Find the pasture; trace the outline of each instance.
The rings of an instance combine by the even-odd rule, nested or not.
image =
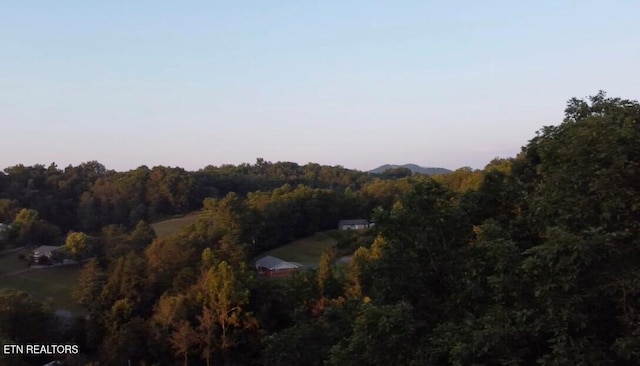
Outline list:
[[[172,218],[156,222],[151,225],[155,232],[158,238],[166,237],[173,234],[177,232],[184,227],[188,226],[195,223],[201,215],[203,213],[201,211],[197,211],[184,216]]]
[[[17,252],[9,253],[4,254],[0,255],[0,276],[9,273],[28,268],[26,260],[20,260],[18,255],[23,255],[28,256],[31,252],[31,250],[26,248]]]
[[[291,243],[272,250],[264,254],[263,256],[270,255],[286,261],[293,261],[313,268],[317,267],[321,256],[324,249],[331,247],[337,244],[337,240],[328,234],[331,232],[318,232],[312,236],[295,241]]]
[[[74,312],[81,312],[81,310],[74,302],[72,298],[72,292],[79,279],[80,267],[73,264],[73,266],[55,267],[39,269],[14,275],[4,276],[0,277],[0,288],[8,288],[23,291],[31,295],[36,300],[43,302],[49,302],[53,309],[62,309]]]

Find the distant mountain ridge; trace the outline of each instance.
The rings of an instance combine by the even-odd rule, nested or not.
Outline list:
[[[424,167],[414,164],[394,165],[396,164],[386,164],[372,170],[368,171],[369,173],[378,174],[384,173],[386,170],[400,168],[407,168],[411,170],[415,174],[424,174],[428,175],[447,174],[453,172],[450,170],[445,168],[433,167]]]

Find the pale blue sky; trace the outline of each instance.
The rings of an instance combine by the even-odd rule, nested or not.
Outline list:
[[[193,170],[212,164],[254,162],[257,156],[273,161],[315,162],[365,170],[387,163],[410,163],[454,169],[465,165],[480,169],[495,156],[511,157],[544,125],[560,123],[568,98],[590,96],[603,88],[609,95],[640,100],[640,1],[286,1],[51,1],[4,0],[0,5],[0,169],[14,164],[57,163],[60,167],[96,159],[112,169],[125,170],[144,164],[180,166]]]

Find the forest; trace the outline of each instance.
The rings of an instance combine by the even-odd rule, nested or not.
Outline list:
[[[568,100],[563,121],[541,128],[513,158],[496,158],[480,170],[461,168],[448,174],[428,176],[401,169],[374,174],[332,166],[256,160],[255,164],[209,166],[197,171],[161,166],[116,172],[95,161],[67,167],[14,165],[0,173],[0,221],[9,228],[0,233],[0,253],[18,246],[63,245],[77,262],[79,280],[70,297],[83,311],[70,318],[59,318],[48,303],[35,300],[27,293],[0,287],[0,344],[75,344],[81,352],[63,357],[0,354],[0,365],[42,365],[55,359],[66,365],[601,365],[640,365],[640,103],[599,93],[592,97]],[[259,276],[252,265],[263,253],[295,240],[333,229],[338,245],[325,249],[316,267],[285,278],[272,279]],[[151,222],[199,211],[198,220],[168,236],[157,237]],[[365,218],[376,225],[364,231],[335,232],[339,219]],[[339,265],[336,258],[352,254],[349,264]]]

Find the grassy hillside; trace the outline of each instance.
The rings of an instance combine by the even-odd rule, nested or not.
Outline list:
[[[330,235],[331,231],[327,232],[320,232],[310,237],[298,240],[270,251],[261,256],[270,255],[286,261],[292,261],[300,263],[306,266],[317,267],[321,255],[324,249],[336,245],[337,241]]]
[[[75,266],[69,267],[53,267],[4,277],[0,277],[0,288],[9,288],[27,292],[35,299],[39,301],[50,301],[53,309],[62,309],[74,312],[80,312],[81,310],[74,302],[72,298],[72,292],[79,278],[79,267]]]
[[[158,237],[165,237],[170,235],[178,231],[182,228],[190,225],[196,222],[200,216],[202,212],[198,211],[186,215],[181,217],[172,218],[164,220],[151,224]]]
[[[26,260],[21,260],[17,257],[22,254],[22,255],[29,256],[30,250],[25,249],[17,252],[9,253],[0,255],[0,277],[4,274],[10,273],[16,271],[26,269],[28,268]]]
[[[39,301],[50,301],[53,309],[62,309],[75,312],[82,310],[73,302],[71,294],[79,278],[80,266],[56,267],[39,269],[13,275],[6,275],[14,272],[28,269],[27,262],[18,258],[20,254],[28,255],[30,252],[29,248],[19,252],[7,254],[0,256],[0,288],[8,288],[23,291],[29,294],[35,299]]]

